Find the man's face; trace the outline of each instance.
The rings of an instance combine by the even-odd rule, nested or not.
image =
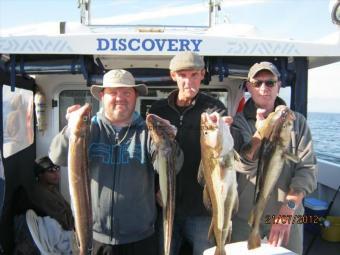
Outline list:
[[[183,70],[172,72],[171,71],[171,76],[173,80],[177,82],[177,84],[179,91],[179,97],[183,98],[184,99],[192,99],[196,96],[199,91],[200,86],[202,79],[203,81],[205,70],[203,69],[201,70]]]
[[[106,88],[100,93],[100,97],[103,105],[104,113],[105,117],[109,119],[112,123],[116,123],[125,122],[130,120],[135,108],[137,93],[134,88],[118,87],[120,88]]]
[[[47,170],[39,174],[39,182],[46,185],[53,185],[57,186],[59,184],[60,178],[60,167],[57,166],[53,168],[53,171]]]
[[[264,70],[263,71],[259,71],[253,79],[247,82],[247,88],[251,95],[255,103],[258,108],[262,108],[268,110],[272,110],[274,106],[274,103],[278,95],[280,87],[280,82],[270,71]]]

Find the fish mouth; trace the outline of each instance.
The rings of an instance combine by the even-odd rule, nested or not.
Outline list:
[[[281,132],[282,129],[285,128],[290,125],[291,122],[296,119],[294,112],[286,106],[280,105],[276,107],[275,111],[275,115],[273,119],[274,123],[273,124],[272,136],[271,134],[272,139],[277,139],[277,138]]]
[[[152,133],[160,138],[163,137],[161,138],[169,137],[170,139],[174,139],[176,135],[177,131],[177,128],[168,122],[154,114],[148,114],[146,117],[146,123],[149,130]]]
[[[280,111],[279,120],[280,120],[282,124],[283,123],[287,121],[295,120],[296,118],[294,112],[286,106],[277,106],[275,110],[276,111]]]

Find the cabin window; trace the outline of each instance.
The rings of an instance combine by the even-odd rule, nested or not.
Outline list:
[[[3,93],[3,148],[4,159],[24,149],[33,144],[34,138],[34,126],[33,103],[33,92],[29,90],[17,88],[16,87],[13,93],[10,86],[4,85],[2,93]]]
[[[63,90],[59,95],[59,130],[61,130],[67,123],[66,118],[65,120],[66,111],[68,107],[76,104],[83,105],[88,102],[92,107],[92,115],[96,114],[96,113],[99,109],[99,101],[94,98],[91,94],[89,90]]]
[[[146,96],[141,96],[137,98],[136,109],[136,111],[139,111],[142,117],[145,118],[152,104],[156,101],[163,98],[167,98],[168,96],[171,92],[172,91],[178,87],[172,86],[165,88],[150,87],[152,86],[148,87],[148,95]],[[200,90],[209,95],[219,100],[227,107],[227,100],[228,92],[226,89],[222,88],[213,88],[201,87]]]

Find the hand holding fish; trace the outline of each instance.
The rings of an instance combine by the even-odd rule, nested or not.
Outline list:
[[[214,112],[210,114],[209,115],[210,120],[214,123],[217,123],[220,117],[218,113],[216,112]],[[233,118],[230,116],[222,116],[221,118],[225,124],[228,124],[226,125],[231,126],[233,122]]]
[[[279,221],[274,223],[276,224],[272,224],[269,236],[268,243],[274,246],[281,246],[283,242],[283,244],[287,245],[289,240],[290,233],[291,227],[293,221],[289,220],[285,221],[277,220]],[[290,209],[286,206],[282,205],[277,215],[281,216],[281,215],[288,218],[293,218],[295,213],[295,211]]]
[[[74,105],[67,108],[66,118],[68,121],[68,128],[71,134],[79,135],[80,134],[85,130],[86,126],[86,121],[84,120],[88,120],[91,111],[91,107],[90,105],[86,103],[86,104],[82,106],[78,105]]]

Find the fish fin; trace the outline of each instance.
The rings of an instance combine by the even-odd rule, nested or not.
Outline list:
[[[217,247],[216,247],[214,255],[226,255],[226,253],[223,245],[222,249],[220,249]]]
[[[198,173],[197,179],[199,184],[204,187],[205,185],[204,172],[203,162],[201,160],[200,163]]]
[[[289,160],[295,163],[299,163],[301,161],[299,157],[291,153],[287,152],[286,153],[285,151],[284,156],[286,160]]]
[[[261,238],[259,234],[259,233],[252,231],[251,232],[248,239],[248,250],[257,248],[261,246]]]
[[[240,161],[240,156],[238,152],[237,151],[233,149],[234,159],[236,161],[240,162],[241,160]]]
[[[206,208],[208,211],[212,211],[212,205],[209,194],[208,190],[206,185],[204,186],[203,195],[203,203]]]
[[[212,219],[211,224],[209,228],[208,235],[208,240],[211,240],[214,235],[213,234],[213,221]]]
[[[232,213],[232,215],[235,215],[237,213],[239,206],[239,201],[238,194],[235,199],[234,205]]]
[[[227,243],[230,243],[231,242],[232,230],[232,222],[230,219],[229,224],[229,228],[223,231],[225,231],[224,235],[225,233],[226,237],[224,240],[226,240]]]
[[[248,221],[249,226],[252,227],[254,223],[254,211],[252,208]]]
[[[159,154],[157,150],[156,150],[152,153],[151,160],[152,164],[156,172],[159,173],[158,160],[158,154]]]

